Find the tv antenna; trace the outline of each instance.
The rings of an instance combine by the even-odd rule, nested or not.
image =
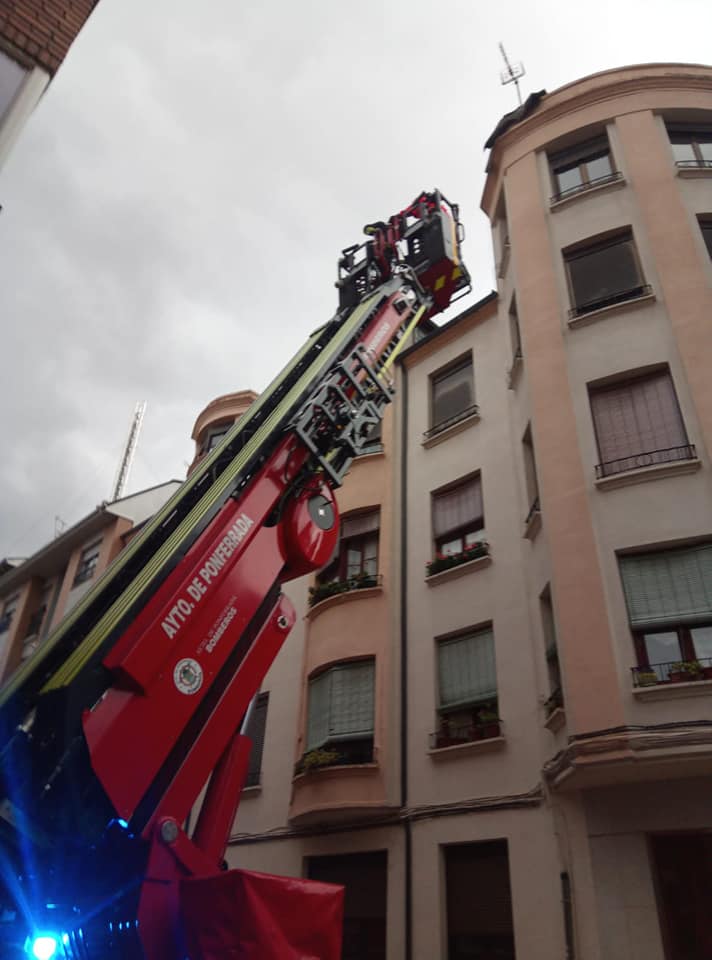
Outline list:
[[[133,460],[147,404],[145,400],[137,403],[134,410],[123,455],[118,468],[111,497],[111,501],[117,500],[122,496],[127,484],[128,477]]]
[[[522,62],[511,64],[508,58],[503,44],[500,41],[499,48],[506,66],[505,70],[501,71],[500,77],[502,86],[513,82],[516,88],[519,104],[521,107],[522,101],[519,85],[519,79],[525,75],[525,69]]]

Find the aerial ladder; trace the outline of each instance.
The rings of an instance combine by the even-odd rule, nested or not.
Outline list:
[[[0,960],[118,958],[154,960],[213,960],[227,956],[281,960],[307,956],[335,960],[340,954],[340,890],[329,885],[227,869],[224,857],[247,769],[251,742],[245,733],[252,703],[297,614],[281,585],[325,565],[338,543],[339,517],[334,493],[393,398],[393,362],[416,328],[469,291],[469,276],[459,254],[463,233],[458,208],[436,190],[420,194],[411,205],[387,220],[366,225],[367,241],[344,249],[338,263],[338,309],[330,321],[319,327],[222,440],[0,692]],[[192,831],[187,822],[201,797],[200,813]]]

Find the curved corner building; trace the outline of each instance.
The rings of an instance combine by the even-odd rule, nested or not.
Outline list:
[[[253,720],[256,748],[229,855],[231,864],[346,883],[345,958],[549,960],[700,960],[712,956],[709,891],[712,887],[712,537],[712,68],[674,64],[627,67],[591,76],[550,93],[534,94],[493,132],[482,203],[493,229],[498,290],[409,347],[401,358],[397,399],[371,454],[356,461],[339,497],[343,519],[340,549],[320,576],[289,587],[305,615],[270,673]]]

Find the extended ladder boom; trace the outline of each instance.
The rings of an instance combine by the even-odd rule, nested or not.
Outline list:
[[[346,248],[339,263],[339,309],[333,319],[313,333],[294,358],[27,663],[0,692],[1,799],[0,838],[6,862],[5,902],[30,904],[15,925],[36,927],[45,904],[57,904],[66,957],[144,956],[151,960],[177,960],[185,955],[178,910],[180,879],[215,874],[222,860],[249,758],[249,740],[238,732],[242,718],[296,617],[279,584],[324,565],[338,540],[338,511],[333,493],[392,398],[390,367],[417,325],[469,289],[467,273],[458,256],[461,233],[457,210],[436,191],[424,194],[389,221],[368,225],[365,245]],[[192,840],[181,828],[210,774],[212,781]]]

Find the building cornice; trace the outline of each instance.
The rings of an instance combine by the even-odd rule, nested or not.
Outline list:
[[[485,212],[490,210],[500,179],[503,155],[521,141],[561,118],[593,106],[648,91],[653,91],[657,94],[685,90],[692,92],[712,92],[712,68],[704,65],[682,64],[648,64],[621,68],[592,75],[559,88],[546,95],[532,113],[503,132],[493,145],[487,166],[487,175],[480,205]],[[517,153],[509,160],[507,166],[518,159],[522,154]],[[528,146],[525,153],[537,148]],[[622,111],[617,109],[612,114],[619,115]]]

